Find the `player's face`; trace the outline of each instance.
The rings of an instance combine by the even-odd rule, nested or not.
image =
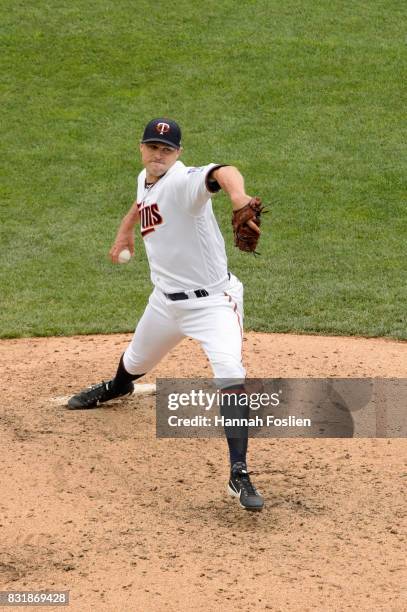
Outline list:
[[[175,149],[162,143],[148,143],[140,144],[140,148],[142,163],[147,172],[147,178],[152,180],[157,179],[165,173],[177,160],[181,152],[181,149]]]

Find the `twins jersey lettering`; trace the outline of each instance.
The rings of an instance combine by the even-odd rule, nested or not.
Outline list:
[[[162,223],[162,218],[159,211],[157,202],[150,204],[145,204],[139,209],[140,215],[140,220],[141,234],[143,237],[152,231],[155,231],[155,226],[156,226]]]

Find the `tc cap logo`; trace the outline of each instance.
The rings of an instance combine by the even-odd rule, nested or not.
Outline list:
[[[180,128],[175,121],[165,117],[160,117],[150,121],[145,127],[141,143],[154,142],[162,142],[175,148],[180,148],[181,134]]]
[[[159,132],[160,135],[164,135],[166,133],[170,131],[170,126],[169,124],[164,122],[161,122],[156,125],[156,131]]]

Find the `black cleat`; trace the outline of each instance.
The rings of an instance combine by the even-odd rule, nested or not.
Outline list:
[[[119,391],[111,389],[113,380],[106,382],[103,381],[84,390],[70,398],[67,405],[69,409],[87,409],[96,407],[100,404],[121,396],[133,393],[134,389],[134,384],[131,382],[129,383]]]
[[[251,482],[250,475],[247,471],[245,463],[240,462],[234,464],[232,468],[230,478],[227,489],[230,496],[239,498],[239,502],[241,507],[247,510],[254,511],[261,511],[264,505],[264,500]]]

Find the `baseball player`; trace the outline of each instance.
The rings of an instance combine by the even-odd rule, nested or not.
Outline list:
[[[238,278],[228,271],[224,241],[212,209],[211,196],[223,189],[232,201],[235,244],[244,251],[255,251],[260,231],[261,201],[246,194],[242,175],[234,166],[211,163],[202,167],[187,167],[179,160],[182,150],[180,128],[174,120],[158,118],[147,123],[140,145],[141,160],[144,168],[138,176],[136,200],[122,221],[109,255],[115,264],[124,248],[134,254],[134,226],[139,224],[147,255],[154,288],[131,341],[120,360],[116,375],[112,380],[94,385],[71,398],[67,404],[70,409],[93,408],[102,403],[133,392],[133,382],[151,369],[187,335],[199,341],[211,364],[215,379],[222,381],[221,392],[237,398],[244,392],[245,370],[242,361],[243,287]],[[229,450],[231,468],[228,489],[230,495],[238,498],[242,507],[248,510],[262,510],[264,500],[252,483],[247,468],[248,428],[235,429],[225,429]],[[248,416],[248,408],[240,408],[236,399],[235,408],[239,416]]]

